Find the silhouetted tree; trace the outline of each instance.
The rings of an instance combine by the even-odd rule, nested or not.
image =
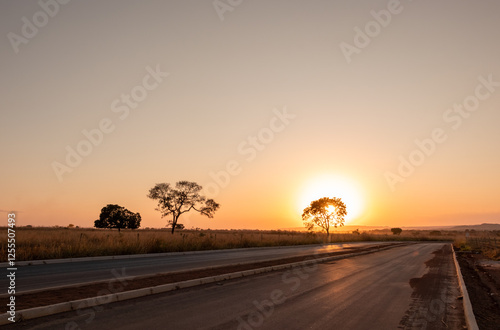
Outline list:
[[[114,204],[109,204],[102,208],[99,219],[94,221],[94,226],[97,228],[117,228],[119,231],[123,228],[136,229],[140,227],[141,217],[139,213],[134,213],[118,205]]]
[[[184,213],[194,210],[212,219],[215,211],[221,206],[212,199],[208,199],[200,194],[202,187],[195,182],[183,181],[176,182],[175,189],[168,183],[160,183],[151,188],[147,196],[152,199],[158,201],[158,207],[155,209],[161,212],[162,217],[172,215],[172,219],[168,221],[168,225],[171,226],[173,234],[180,216]]]
[[[175,227],[176,229],[181,230],[185,229],[185,228],[184,224],[176,223]],[[170,221],[169,222],[170,224]]]
[[[359,229],[355,229],[357,230],[352,231],[352,234],[360,235]]]
[[[304,224],[308,230],[312,230],[314,226],[318,226],[325,230],[327,234],[327,240],[329,237],[329,231],[331,226],[335,227],[344,225],[344,217],[347,215],[346,206],[340,198],[333,197],[333,198],[324,197],[311,202],[310,206],[304,209],[302,216]]]
[[[391,228],[391,233],[392,231],[393,235],[400,235],[402,233],[402,229],[400,228]]]

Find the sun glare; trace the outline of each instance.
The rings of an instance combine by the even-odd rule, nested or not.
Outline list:
[[[298,204],[299,211],[301,212],[314,200],[324,197],[334,197],[341,198],[344,203],[346,204],[347,214],[345,218],[345,224],[357,219],[363,214],[364,208],[364,200],[359,187],[354,181],[344,177],[329,175],[324,175],[317,178],[306,183],[303,189],[301,190]]]

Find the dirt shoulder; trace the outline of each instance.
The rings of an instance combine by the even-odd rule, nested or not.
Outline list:
[[[484,330],[496,330],[500,329],[500,262],[496,262],[488,261],[481,253],[469,253],[457,252],[456,254],[467,289],[479,329]]]
[[[424,329],[431,330],[462,329],[466,328],[466,324],[462,301],[458,299],[461,295],[456,272],[451,245],[447,244],[433,252],[434,257],[426,262],[427,271],[421,278],[412,278],[409,283],[413,290],[411,297],[410,307],[403,318],[400,323],[400,328],[405,329]]]
[[[260,268],[279,265],[332,256],[349,254],[355,252],[376,252],[382,247],[388,245],[377,245],[364,248],[356,248],[335,252],[288,258],[277,260],[244,264],[233,266],[225,266],[208,269],[164,274],[128,280],[121,286],[123,291],[127,291],[166,284],[231,273]],[[109,283],[99,283],[61,289],[49,290],[28,294],[20,294],[16,295],[16,305],[18,310],[50,305],[70,301],[88,298],[97,297],[101,295],[109,294]],[[0,305],[6,306],[8,298],[0,298]],[[392,244],[393,247],[409,244],[408,243]]]

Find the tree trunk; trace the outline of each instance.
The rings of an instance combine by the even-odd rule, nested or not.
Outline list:
[[[178,217],[173,216],[172,227],[172,229],[171,233],[173,236],[175,228],[177,221]]]

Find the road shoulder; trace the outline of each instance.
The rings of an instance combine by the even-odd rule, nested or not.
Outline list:
[[[476,319],[479,328],[483,330],[494,330],[498,329],[500,322],[500,266],[494,262],[488,262],[481,254],[469,253],[457,253],[457,257],[470,299]]]
[[[457,275],[454,263],[451,244],[447,244],[433,252],[434,257],[426,261],[427,271],[421,278],[411,278],[410,283],[413,290],[410,307],[403,318],[400,323],[401,328],[406,329],[461,329],[466,328],[466,324]]]

